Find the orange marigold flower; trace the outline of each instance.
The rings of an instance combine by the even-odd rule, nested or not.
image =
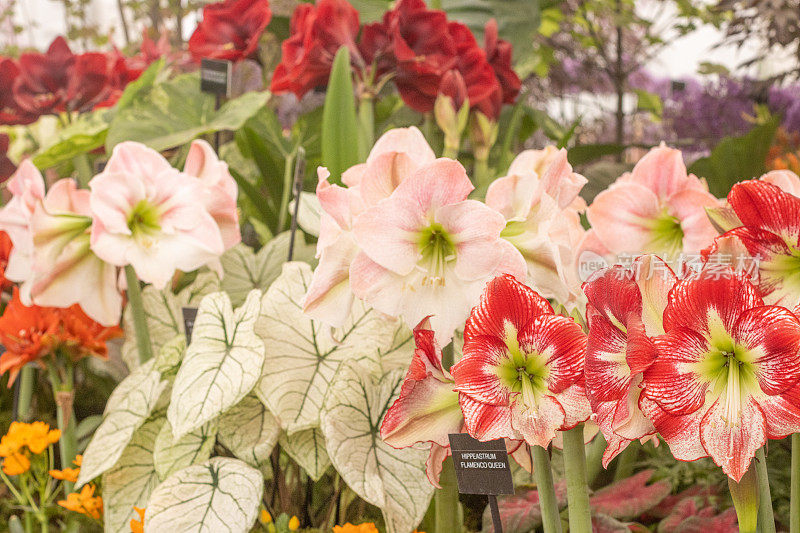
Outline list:
[[[3,470],[7,475],[16,475],[26,472],[30,467],[29,453],[38,454],[42,453],[52,444],[59,440],[61,432],[57,429],[51,430],[48,424],[41,422],[26,423],[12,422],[7,433],[0,440],[0,457],[4,457]]]
[[[363,523],[358,525],[354,525],[348,522],[342,526],[333,526],[334,533],[378,533],[379,531],[374,523]]]
[[[0,292],[13,286],[14,283],[5,278],[5,271],[11,251],[13,247],[11,239],[5,231],[0,231]]]
[[[6,475],[13,476],[21,474],[29,470],[30,466],[30,461],[26,455],[22,453],[16,453],[4,458],[2,467],[3,471]]]
[[[57,504],[71,511],[86,515],[99,520],[103,512],[103,502],[101,496],[94,496],[95,488],[94,484],[87,484],[81,489],[80,493],[69,493],[66,500],[59,500]]]
[[[15,288],[10,302],[0,320],[0,343],[6,347],[6,352],[0,356],[0,374],[10,371],[9,387],[24,364],[37,360],[58,350],[62,350],[74,360],[87,356],[96,356],[106,359],[108,352],[106,341],[123,335],[120,327],[105,327],[92,320],[76,305],[66,308],[54,308],[35,306],[25,306],[20,300],[19,291]]]
[[[139,516],[139,520],[131,519],[130,523],[131,533],[144,533],[144,524],[145,508],[139,508],[134,506],[134,510],[136,511]]]
[[[80,468],[82,461],[82,455],[77,455],[73,463],[78,468],[66,468],[62,470],[50,470],[49,475],[56,479],[76,483],[80,472]]]

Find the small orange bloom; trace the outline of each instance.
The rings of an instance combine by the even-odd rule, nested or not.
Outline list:
[[[145,509],[136,507],[133,508],[139,514],[139,520],[131,519],[130,523],[131,533],[144,533],[144,523]]]
[[[341,526],[333,526],[334,533],[378,533],[379,531],[374,523],[363,523],[358,525],[354,525],[350,523],[346,523],[345,525]]]
[[[66,481],[74,483],[76,482],[80,472],[80,466],[82,462],[82,455],[77,455],[73,463],[78,468],[66,468],[62,470],[50,470],[49,475],[54,478],[59,480]]]
[[[86,515],[98,520],[101,518],[103,511],[103,502],[101,496],[94,496],[95,488],[94,484],[87,484],[82,488],[80,493],[69,493],[66,500],[59,500],[57,504],[71,511]]]
[[[26,472],[30,467],[29,453],[40,454],[46,450],[50,445],[55,443],[59,440],[61,433],[58,429],[51,430],[48,424],[41,422],[26,423],[12,422],[7,433],[0,440],[0,457],[4,457],[3,470],[8,475],[16,475]]]
[[[14,453],[4,459],[2,468],[5,475],[13,476],[21,474],[29,470],[30,466],[30,461],[27,456],[22,453]]]

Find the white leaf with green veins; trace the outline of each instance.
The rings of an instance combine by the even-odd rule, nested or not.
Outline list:
[[[330,466],[330,459],[327,454],[324,436],[319,428],[314,428],[293,433],[291,436],[284,433],[280,436],[280,444],[282,449],[303,468],[303,469],[314,481],[318,481]]]
[[[223,268],[224,274],[221,284],[222,289],[230,295],[233,305],[240,305],[251,290],[256,289],[266,291],[271,284],[281,273],[283,263],[287,261],[290,241],[290,232],[283,232],[274,237],[256,253],[249,247],[243,244],[238,244],[223,254],[220,259]],[[298,232],[296,236],[293,256],[295,260],[311,263],[315,261],[315,247],[305,243],[302,235]]]
[[[184,334],[184,326],[182,312],[182,307],[193,307],[198,306],[203,296],[220,290],[220,284],[218,276],[214,273],[209,271],[199,272],[194,282],[175,295],[168,287],[159,291],[151,285],[146,286],[142,292],[142,296],[151,344],[152,354],[157,354],[163,345],[179,334]],[[122,349],[122,359],[131,370],[139,365],[139,358],[130,306],[127,306],[124,313],[123,324],[127,334]]]
[[[256,519],[264,489],[263,479],[259,471],[237,459],[216,457],[203,464],[190,466],[172,475],[154,490],[147,505],[146,526],[148,531],[179,533],[187,532],[198,533],[246,533],[253,525]]]
[[[101,423],[88,445],[83,455],[83,461],[77,485],[80,486],[93,479],[115,465],[136,431],[150,416],[167,384],[155,368],[155,360],[151,360],[135,370],[119,384],[109,397]]]
[[[159,483],[153,460],[153,445],[162,427],[167,422],[163,414],[149,420],[138,429],[116,465],[102,476],[104,512],[104,533],[130,533],[130,518],[139,518],[132,507],[144,508],[152,491]]]
[[[250,395],[220,416],[217,438],[222,445],[232,452],[234,456],[244,461],[251,466],[258,468],[265,474],[271,472],[270,455],[280,435],[280,424],[277,420],[254,395]]]
[[[256,390],[258,396],[280,421],[288,434],[319,426],[319,412],[331,381],[341,361],[358,361],[373,371],[380,371],[382,353],[407,350],[409,359],[414,341],[402,342],[395,338],[400,321],[387,318],[356,300],[351,314],[344,326],[333,330],[329,327],[306,316],[303,312],[301,303],[306,293],[312,277],[311,268],[306,263],[293,262],[284,264],[282,275],[270,286],[263,299],[261,313],[255,331],[264,340],[267,352],[262,378]]]
[[[163,345],[155,357],[156,362],[154,367],[162,374],[175,372],[179,367],[186,349],[186,338],[184,334],[178,334]]]
[[[163,480],[173,473],[188,466],[205,462],[209,459],[214,445],[217,427],[216,421],[211,421],[185,435],[176,441],[173,437],[172,430],[169,422],[163,425],[155,441],[153,457],[155,466],[159,479]]]
[[[254,290],[248,296],[244,304],[234,312],[229,297],[224,293],[216,293],[206,296],[201,302],[193,331],[192,338],[174,382],[171,401],[167,414],[175,437],[179,438],[213,419],[239,402],[250,392],[259,380],[264,362],[264,344],[254,332],[254,326],[259,313],[261,296],[260,291]]]
[[[379,429],[386,412],[399,394],[405,372],[399,369],[391,371],[378,380],[356,364],[351,362],[342,365],[333,382],[321,413],[321,428],[326,440],[328,452],[332,463],[349,487],[365,500],[382,509],[388,533],[410,533],[421,521],[428,507],[434,487],[429,483],[425,474],[425,464],[429,453],[414,448],[396,449],[383,442],[379,434]]]

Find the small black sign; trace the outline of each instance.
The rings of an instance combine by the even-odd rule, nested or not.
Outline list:
[[[191,341],[191,339],[194,325],[198,310],[197,308],[189,307],[183,307],[182,310],[187,346]]]
[[[211,59],[205,58],[201,60],[200,78],[201,84],[201,91],[225,97],[230,97],[231,92],[232,74],[232,61]]]
[[[459,492],[463,494],[474,494],[491,495],[514,494],[514,488],[505,441],[501,439],[485,442],[479,441],[464,433],[449,434],[450,443]]]

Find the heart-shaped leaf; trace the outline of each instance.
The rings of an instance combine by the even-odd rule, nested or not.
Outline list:
[[[330,466],[331,462],[326,450],[325,440],[319,427],[296,432],[291,435],[283,433],[280,437],[280,443],[281,447],[291,458],[295,460],[314,481],[318,481]]]
[[[498,504],[504,533],[527,533],[540,527],[542,523],[542,516],[538,492],[535,488],[522,487],[517,489],[516,494],[498,497]],[[563,508],[567,503],[566,482],[561,480],[555,486],[557,501],[559,508]],[[487,505],[483,517],[483,533],[494,533],[490,509]]]
[[[270,455],[280,435],[280,425],[276,418],[268,411],[257,397],[251,394],[223,414],[219,419],[219,425],[217,437],[220,443],[228,449],[233,455],[266,474],[271,471],[269,463]]]
[[[396,449],[384,443],[379,436],[379,428],[387,410],[399,394],[405,372],[399,369],[391,371],[378,379],[356,363],[351,361],[342,364],[332,383],[321,413],[321,427],[332,463],[347,484],[362,498],[382,509],[388,533],[410,533],[422,521],[434,489],[425,476],[425,464],[429,453],[414,448]]]
[[[244,304],[234,312],[229,297],[224,293],[215,293],[202,298],[190,343],[174,382],[171,401],[167,414],[174,436],[178,438],[212,420],[241,401],[253,388],[259,380],[264,362],[264,345],[253,330],[260,308],[261,292],[254,289],[248,296]]]
[[[653,474],[653,470],[646,470],[596,491],[590,499],[590,503],[593,513],[604,514],[617,519],[632,519],[641,515],[657,505],[671,492],[671,486],[668,480],[660,480],[650,485],[646,484]]]
[[[215,442],[216,430],[216,421],[211,421],[188,433],[179,439],[174,439],[169,421],[163,425],[156,439],[153,454],[154,464],[160,480],[164,480],[172,474],[186,467],[204,462],[209,459]]]

